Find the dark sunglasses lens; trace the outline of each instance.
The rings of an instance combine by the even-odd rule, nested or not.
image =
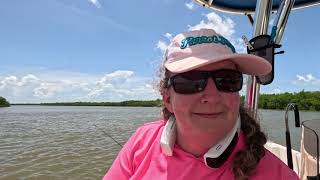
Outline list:
[[[233,70],[223,70],[219,71],[216,71],[213,76],[214,76],[214,80],[217,88],[219,91],[228,92],[236,92],[241,90],[243,82],[242,74],[240,72]]]
[[[176,92],[182,94],[189,94],[196,93],[201,91],[205,88],[207,81],[206,79],[202,78],[200,78],[200,76],[196,74],[193,74],[193,76],[190,74],[180,74],[182,75],[178,75],[173,78],[173,87],[175,91]]]
[[[192,71],[185,73],[180,74],[173,77],[172,78],[172,82],[175,92],[182,94],[191,94],[200,92],[204,90],[207,84],[207,81],[211,74],[212,77],[218,90],[224,92],[236,92],[241,90],[243,82],[242,74],[238,71],[230,69],[221,69],[223,70],[219,70],[210,72],[196,71]]]

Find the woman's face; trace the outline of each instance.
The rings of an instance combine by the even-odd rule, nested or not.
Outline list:
[[[169,88],[163,96],[163,99],[168,110],[174,114],[176,118],[176,122],[178,127],[178,131],[185,131],[189,133],[195,134],[204,133],[212,133],[218,136],[224,137],[233,127],[237,119],[239,112],[240,97],[238,92],[220,92],[216,87],[214,82],[212,78],[209,78],[207,85],[204,90],[204,91],[193,94],[180,94],[175,92],[172,86]],[[236,65],[229,61],[223,61],[218,63],[212,64],[197,69],[195,70],[209,71],[221,69],[236,69]]]

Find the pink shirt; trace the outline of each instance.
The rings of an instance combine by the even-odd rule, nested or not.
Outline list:
[[[146,124],[139,128],[128,141],[119,153],[106,175],[103,178],[103,180],[151,180],[161,180],[168,179],[172,180],[193,179],[215,179],[228,180],[234,179],[231,167],[236,152],[243,148],[244,148],[244,135],[241,133],[237,144],[234,150],[226,162],[219,169],[212,169],[207,167],[203,161],[203,157],[198,158],[184,151],[175,144],[173,152],[173,156],[168,156],[163,153],[160,146],[160,139],[165,123],[163,120]],[[288,180],[299,180],[298,176],[280,160],[266,149],[266,154],[260,161],[254,174],[249,179],[262,180]]]

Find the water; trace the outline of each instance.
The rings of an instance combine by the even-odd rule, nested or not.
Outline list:
[[[160,108],[146,107],[92,107],[48,106],[13,106],[9,108],[0,108],[0,179],[101,179],[113,161],[121,147],[105,134],[108,133],[120,143],[124,144],[137,127],[146,122],[152,121],[158,118],[160,113]],[[280,144],[285,145],[284,129],[284,111],[274,111],[264,110],[259,113],[262,117],[261,124],[271,140]],[[299,150],[300,148],[300,128],[294,128],[293,113],[290,113],[289,118],[291,126],[291,136],[293,148]],[[300,116],[302,120],[313,119],[320,119],[320,112],[302,112]]]
[[[262,110],[258,112],[261,119],[260,124],[262,128],[262,129],[267,135],[268,139],[272,141],[285,146],[286,145],[285,138],[285,123],[284,119],[285,115],[285,111],[273,110]],[[294,115],[293,111],[290,111],[288,117],[289,126],[291,137],[290,135],[291,141],[292,149],[300,151],[301,132],[301,128],[296,128],[295,125]],[[300,112],[300,123],[307,120],[315,119],[319,119],[320,122],[320,112]]]
[[[32,179],[101,179],[107,169],[110,165],[120,149],[120,146],[107,137],[104,132],[108,133],[116,139],[123,145],[137,127],[147,121],[151,121],[157,117],[159,113],[160,108],[100,107],[66,107],[36,106],[11,106],[13,107],[0,109],[0,179],[17,179],[21,178]]]

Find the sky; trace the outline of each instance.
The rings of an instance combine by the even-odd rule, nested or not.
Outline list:
[[[30,0],[26,1],[10,0],[1,0],[0,10],[0,94],[12,103],[70,102],[79,101],[97,101],[152,100],[160,97],[156,87],[159,69],[162,62],[163,51],[174,36],[181,32],[202,28],[211,28],[223,35],[233,43],[238,53],[245,53],[245,46],[241,39],[242,34],[252,39],[253,29],[247,17],[243,15],[228,14],[206,9],[191,1],[161,0],[120,1],[112,0]],[[320,60],[319,56],[320,46],[320,23],[316,23],[320,17],[320,5],[308,8],[292,11],[289,18],[281,43],[285,54],[277,55],[275,61],[275,78],[272,84],[261,87],[261,93],[277,93],[307,91],[320,91]],[[270,26],[273,21],[274,15],[270,19]]]

